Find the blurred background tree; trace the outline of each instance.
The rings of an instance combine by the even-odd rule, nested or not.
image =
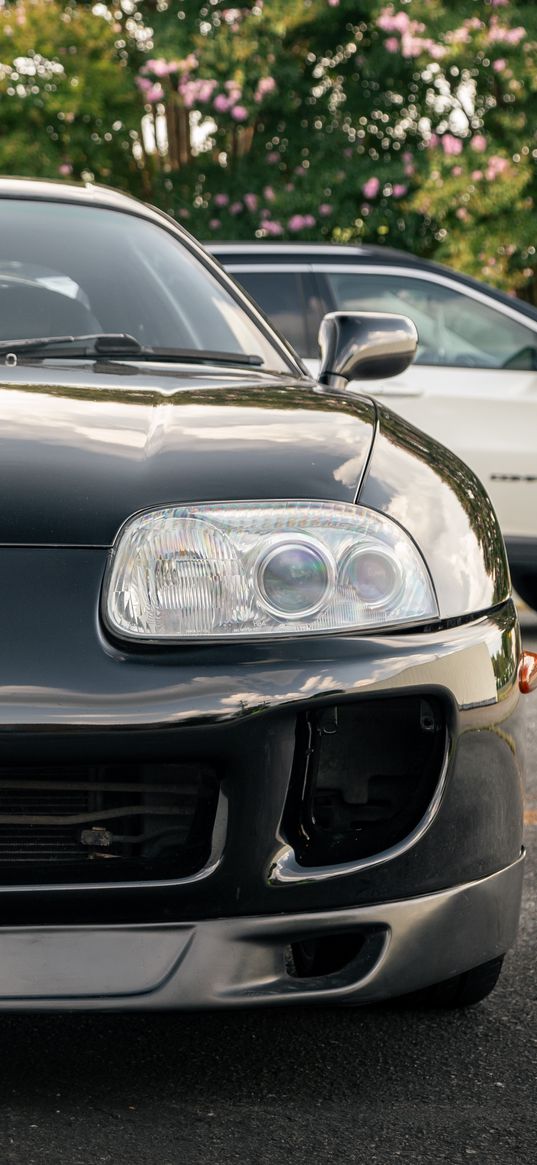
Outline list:
[[[134,36],[107,6],[44,0],[18,0],[0,4],[0,173],[53,178],[63,177],[108,182],[140,194],[150,186],[144,179],[144,159],[140,125],[144,107],[134,80],[143,56]]]
[[[229,0],[118,0],[118,4],[19,0],[0,5],[0,169],[4,172],[81,178],[88,175],[145,196],[179,219],[202,238],[317,238],[385,243],[433,256],[537,302],[535,196],[537,152],[537,5],[531,0],[392,0],[248,0],[233,6]]]

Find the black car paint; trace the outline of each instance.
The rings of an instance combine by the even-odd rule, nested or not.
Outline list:
[[[469,615],[505,600],[510,592],[502,544],[488,498],[471,472],[454,456],[368,399],[260,372],[158,368],[103,362],[62,365],[50,360],[33,366],[31,361],[7,370],[0,388],[0,492],[10,503],[0,510],[0,545],[111,546],[120,528],[134,512],[172,503],[238,499],[303,498],[351,502],[356,499],[402,522],[414,538],[431,569],[443,619]],[[370,462],[378,412],[382,420]],[[464,535],[464,545],[457,555],[456,534]]]
[[[22,364],[0,383],[0,492],[15,502],[0,512],[0,544],[111,545],[121,525],[136,511],[174,502],[281,497],[354,501],[374,436],[375,412],[372,403],[335,396],[294,380],[248,371],[174,369],[101,362],[57,367],[54,362],[30,368]]]

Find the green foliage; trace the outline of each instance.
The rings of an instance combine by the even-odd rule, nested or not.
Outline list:
[[[54,0],[18,0],[0,7],[0,170],[49,176],[87,174],[147,197],[206,238],[319,238],[386,243],[435,257],[530,298],[536,298],[537,12],[534,0],[358,0],[222,0],[120,0],[114,5]]]
[[[138,192],[143,189],[141,168],[133,155],[133,142],[139,138],[142,104],[136,90],[133,71],[139,66],[134,45],[130,54],[122,51],[122,28],[105,8],[95,10],[84,4],[67,4],[52,0],[17,0],[0,8],[0,169],[2,173],[54,178],[71,176],[116,184]]]

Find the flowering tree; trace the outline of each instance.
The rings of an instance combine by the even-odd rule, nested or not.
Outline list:
[[[0,1],[0,97],[3,107],[0,165],[4,171],[74,176],[86,173],[146,196],[183,221],[200,237],[326,239],[387,243],[436,257],[536,300],[535,199],[537,148],[537,6],[533,0],[391,0],[237,0],[129,0],[93,4],[56,0]]]
[[[153,48],[137,80],[149,109],[165,112],[169,145],[161,151],[156,195],[167,209],[183,218],[202,236],[364,239],[390,243],[438,257],[512,289],[531,291],[534,279],[535,96],[537,89],[537,7],[531,2],[455,0],[448,6],[441,0],[259,0],[230,8],[228,0],[167,0],[141,4],[144,20],[153,29]]]

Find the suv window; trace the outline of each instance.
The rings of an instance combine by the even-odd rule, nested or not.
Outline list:
[[[405,314],[415,322],[419,336],[417,364],[523,369],[537,368],[537,333],[486,304],[452,288],[423,279],[401,275],[360,272],[338,273],[326,271],[325,275],[334,301],[334,308],[344,310],[375,310]]]
[[[314,357],[318,355],[317,334],[322,312],[312,286],[310,290],[311,277],[295,271],[261,271],[255,270],[234,272],[232,266],[229,271],[259,305],[270,320],[302,357]],[[311,311],[311,317],[308,321],[308,315]]]

